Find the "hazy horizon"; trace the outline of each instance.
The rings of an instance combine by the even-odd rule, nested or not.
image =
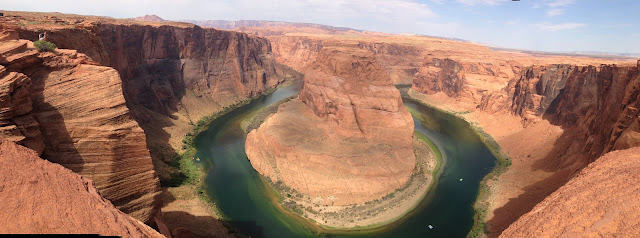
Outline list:
[[[167,20],[257,20],[310,23],[397,34],[412,34],[461,39],[473,42],[504,48],[554,52],[581,52],[627,54],[640,55],[640,28],[634,25],[640,18],[634,11],[640,7],[640,2],[628,0],[615,0],[604,2],[592,0],[523,0],[519,1],[503,0],[359,0],[347,1],[343,0],[265,1],[255,0],[219,1],[191,0],[179,2],[165,0],[155,1],[150,0],[134,1],[117,0],[106,2],[94,1],[60,0],[54,4],[41,0],[4,3],[3,9],[13,11],[57,12],[75,14],[105,16],[119,18],[130,18],[147,15],[156,15]]]

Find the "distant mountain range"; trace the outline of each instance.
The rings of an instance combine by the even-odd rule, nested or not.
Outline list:
[[[296,27],[300,28],[305,27],[310,28],[314,28],[331,31],[351,31],[362,32],[364,31],[345,27],[336,27],[325,25],[310,23],[297,23],[289,22],[273,21],[251,20],[240,20],[236,21],[220,20],[181,20],[181,21],[195,24],[200,26],[217,28],[222,29],[236,29],[242,27]]]
[[[345,27],[337,27],[312,23],[303,23],[276,21],[252,20],[240,20],[236,21],[222,20],[179,20],[179,22],[185,22],[190,23],[204,27],[209,27],[228,30],[238,29],[243,27],[250,28],[288,27],[303,28],[312,28],[335,32],[347,32],[349,31],[362,33],[366,31]],[[618,57],[631,58],[636,58],[640,57],[640,53],[617,53],[594,51],[582,51],[560,52],[548,52],[528,50],[504,48],[488,45],[487,46],[493,50],[510,51],[517,51],[534,54],[555,55],[582,56],[591,56],[603,58],[614,58]],[[133,20],[155,22],[164,22],[168,21],[156,15],[146,15],[141,17],[131,18]],[[432,37],[463,42],[471,42],[463,39],[425,35],[415,34],[418,36]]]

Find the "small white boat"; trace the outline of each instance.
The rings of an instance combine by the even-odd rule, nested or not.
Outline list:
[[[428,225],[429,230],[430,229],[433,229],[433,226],[432,225]]]
[[[461,181],[462,183],[463,179],[461,177],[459,181]]]

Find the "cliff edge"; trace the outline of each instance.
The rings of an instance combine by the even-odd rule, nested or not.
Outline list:
[[[0,211],[0,234],[95,234],[128,237],[165,237],[153,229],[120,211],[107,200],[100,195],[93,182],[57,164],[51,163],[38,157],[36,152],[0,137],[0,200],[2,204]]]
[[[630,149],[615,151],[606,154],[589,165],[574,178],[535,206],[532,210],[521,217],[502,233],[501,237],[636,237],[640,235],[640,200],[640,177],[640,147]]]

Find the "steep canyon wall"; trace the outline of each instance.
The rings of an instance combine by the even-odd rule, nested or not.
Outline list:
[[[143,130],[132,117],[123,97],[121,80],[116,70],[98,65],[88,57],[73,50],[58,50],[53,53],[36,51],[30,41],[20,40],[13,30],[3,30],[8,37],[0,41],[0,46],[18,46],[9,51],[3,49],[0,63],[3,101],[3,137],[31,148],[42,154],[47,160],[60,164],[94,181],[104,197],[110,200],[116,207],[142,221],[147,222],[159,211],[160,203],[158,197],[160,191],[157,176],[152,165]]]
[[[163,162],[173,158],[185,135],[199,119],[231,105],[258,95],[297,74],[288,67],[277,64],[271,54],[271,45],[267,40],[242,33],[201,28],[190,24],[148,25],[110,19],[70,15],[11,13],[12,16],[0,19],[1,27],[12,31],[1,35],[0,86],[2,100],[0,114],[0,132],[2,136],[42,153],[42,157],[62,165],[94,181],[101,194],[123,211],[144,222],[151,222],[161,206],[159,199],[160,188],[155,170],[164,178],[168,178],[172,170]],[[47,39],[60,48],[53,53],[41,53],[34,49],[30,40],[35,40],[42,31],[47,31]],[[37,22],[24,27],[24,21]]]

